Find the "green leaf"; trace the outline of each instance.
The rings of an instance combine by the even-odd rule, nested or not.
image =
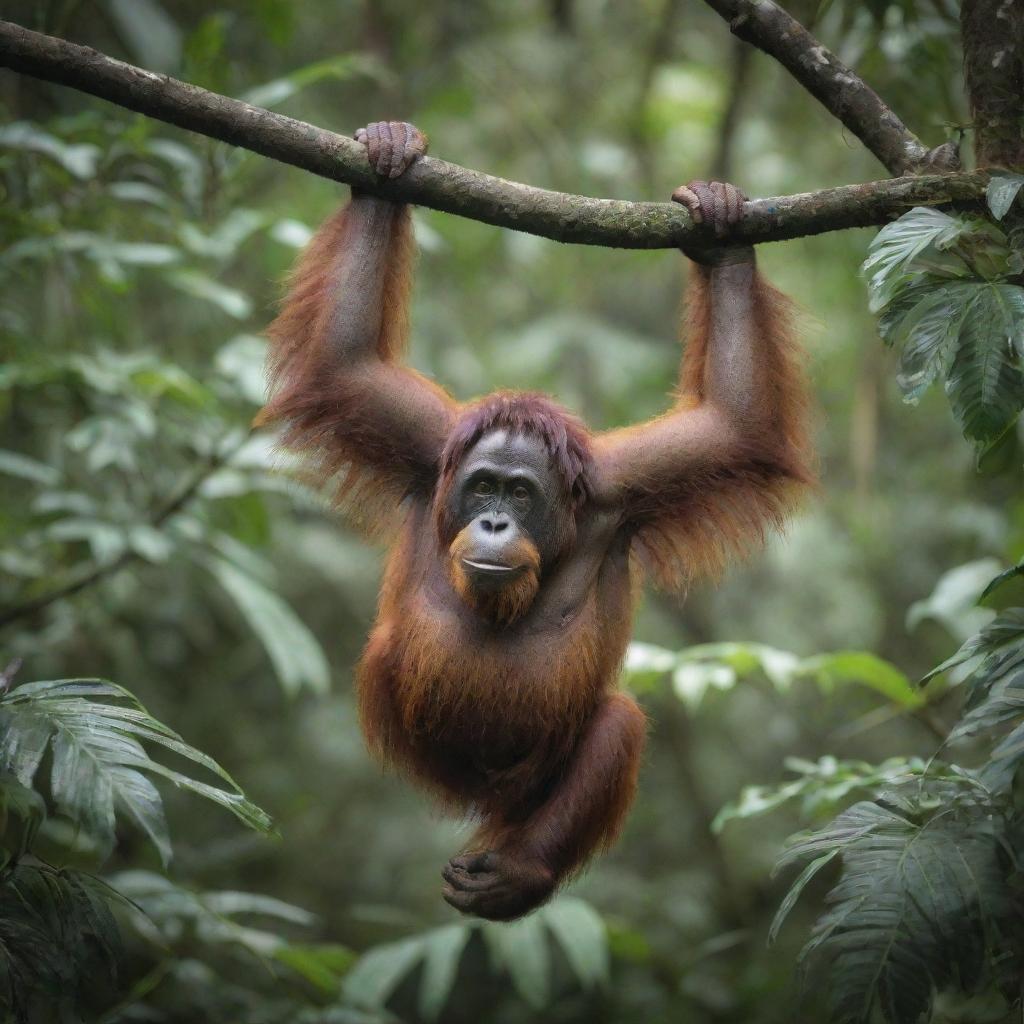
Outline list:
[[[988,206],[996,220],[1002,220],[1013,204],[1024,183],[1024,175],[1000,170],[992,172],[986,191],[986,199]]]
[[[324,946],[317,967],[311,964],[319,947],[294,947],[277,933],[250,926],[237,919],[241,917],[260,916],[307,927],[316,919],[307,911],[262,894],[236,891],[216,892],[194,891],[177,885],[162,875],[144,871],[126,871],[114,875],[111,881],[146,918],[133,922],[149,942],[179,943],[183,934],[193,934],[204,945],[237,946],[259,959],[264,967],[270,957],[289,963],[302,974],[307,970],[321,981],[339,959],[337,951],[333,954]],[[337,978],[333,977],[329,983],[332,989],[337,989]],[[349,954],[343,962],[352,960]]]
[[[978,287],[976,283],[953,282],[929,288],[924,296],[905,312],[901,319],[888,328],[889,343],[900,350],[900,371],[896,380],[908,402],[916,403],[931,384],[945,378],[952,363],[962,322],[968,311],[970,299]]]
[[[306,927],[312,926],[316,921],[316,916],[305,909],[264,894],[231,890],[203,893],[203,900],[206,907],[215,914],[221,916],[234,916],[244,914],[267,916],[286,922]]]
[[[128,528],[127,533],[127,542],[131,550],[147,561],[158,564],[166,562],[173,552],[174,546],[168,535],[148,524],[138,524]]]
[[[718,832],[730,821],[761,816],[794,799],[800,799],[800,817],[812,819],[820,817],[823,812],[834,813],[855,794],[862,799],[866,796],[874,798],[895,786],[928,776],[934,779],[946,778],[953,769],[945,769],[936,762],[929,763],[917,758],[893,757],[877,765],[855,760],[838,760],[831,756],[823,756],[815,763],[792,757],[785,760],[787,769],[798,773],[800,778],[773,786],[745,786],[737,800],[727,804],[720,810],[711,827]]]
[[[232,599],[263,645],[285,690],[292,695],[305,686],[318,693],[325,693],[329,686],[329,668],[325,655],[315,637],[281,598],[252,577],[222,558],[208,557],[204,563]]]
[[[1024,559],[1022,561],[1000,573],[991,580],[980,595],[979,602],[985,602],[1007,584],[1024,576]]]
[[[867,276],[871,311],[877,312],[883,309],[908,282],[908,278],[914,271],[913,262],[927,250],[947,247],[969,228],[965,221],[929,207],[916,207],[880,230],[871,243],[868,257],[863,265],[863,272]]]
[[[901,809],[864,802],[851,807],[826,828],[798,839],[784,856],[783,863],[810,858],[813,862],[803,873],[820,870],[829,855],[841,854],[843,867],[840,879],[827,898],[829,909],[818,922],[800,958],[819,973],[831,999],[831,1019],[838,1024],[866,1024],[880,1018],[895,1024],[910,1024],[928,1016],[936,992],[967,989],[983,969],[991,935],[999,935],[1015,911],[1002,858],[1001,833],[1005,826],[988,806],[958,804],[955,784],[932,783],[890,795]]]
[[[78,997],[85,984],[112,983],[122,954],[121,937],[110,907],[124,903],[119,894],[99,880],[81,872],[21,862],[5,873],[0,881],[0,1006],[17,1010],[29,996],[33,1005],[45,1008],[45,1020],[80,1020]]]
[[[327,995],[338,993],[343,976],[355,960],[355,954],[347,947],[335,944],[305,944],[287,943],[274,951],[274,957],[300,975]]]
[[[56,161],[75,177],[85,181],[95,175],[102,151],[97,146],[89,144],[69,145],[31,123],[22,121],[12,123],[0,128],[0,146],[44,155]]]
[[[226,286],[211,278],[194,271],[180,270],[171,275],[168,280],[186,294],[208,301],[217,306],[226,314],[237,319],[243,319],[249,316],[252,310],[252,301],[248,296],[238,290]]]
[[[1015,647],[1024,637],[1024,608],[1010,608],[1001,613],[996,619],[977,634],[965,641],[955,654],[932,670],[922,680],[923,684],[938,675],[978,657],[986,657],[999,651],[1005,646]]]
[[[119,37],[127,46],[132,57],[144,67],[167,73],[175,73],[181,60],[183,33],[174,19],[157,0],[107,0],[106,6],[118,29]]]
[[[267,833],[271,824],[265,813],[246,799],[234,781],[214,760],[183,742],[177,734],[151,716],[128,691],[101,680],[80,679],[35,682],[16,687],[0,697],[0,716],[9,729],[0,750],[0,767],[14,772],[25,785],[30,784],[40,763],[47,738],[52,748],[51,791],[60,810],[89,831],[106,850],[113,845],[117,810],[124,813],[149,836],[166,863],[171,851],[160,796],[146,775],[157,775],[225,807],[248,826]],[[224,789],[196,780],[149,758],[142,743],[158,745],[208,770],[231,788]]]
[[[13,775],[0,772],[0,872],[4,869],[11,858],[20,858],[30,849],[40,826],[46,818],[46,808],[42,797],[33,790],[21,784]]]
[[[805,784],[801,779],[781,786],[748,786],[743,788],[738,799],[725,804],[716,815],[712,822],[711,830],[718,835],[730,821],[760,816],[781,806],[805,790]]]
[[[404,978],[420,961],[424,954],[424,946],[420,937],[414,937],[377,947],[364,954],[346,976],[343,983],[343,991],[346,999],[359,1006],[375,1009],[382,1008]]]
[[[485,924],[483,930],[495,968],[507,971],[518,994],[533,1010],[540,1010],[547,1006],[550,1000],[551,957],[540,914],[534,914],[506,925]]]
[[[922,694],[913,686],[905,675],[890,663],[868,652],[854,651],[840,651],[807,659],[802,666],[803,670],[815,675],[822,686],[828,687],[848,683],[856,683],[874,690],[896,704],[909,708],[918,707],[925,701]]]
[[[265,339],[250,334],[241,334],[236,336],[219,349],[215,357],[215,366],[219,374],[233,382],[242,397],[255,404],[262,404],[266,397],[266,381],[264,371],[267,352],[267,345]]]
[[[977,607],[978,602],[1000,565],[995,558],[982,558],[957,566],[943,574],[936,583],[932,592],[927,598],[914,602],[907,611],[906,620],[907,629],[912,632],[927,618],[940,623],[954,636],[961,641],[985,626],[995,616],[991,610]]]
[[[55,486],[60,478],[60,474],[55,468],[19,453],[6,450],[0,450],[0,473],[18,477],[28,481],[46,486]]]
[[[242,98],[247,102],[260,107],[272,107],[285,101],[306,87],[324,80],[342,81],[359,76],[369,75],[379,79],[384,71],[379,63],[362,53],[351,53],[313,63],[292,72],[286,76],[261,85],[245,93]]]
[[[471,927],[465,924],[454,924],[433,930],[424,936],[424,970],[419,992],[418,1006],[421,1016],[428,1021],[437,1020],[452,990],[463,951],[472,931]]]
[[[803,870],[793,883],[783,900],[770,925],[768,936],[768,944],[773,945],[783,924],[805,888],[816,875],[839,854],[840,850],[836,848],[811,861]]]
[[[51,723],[41,714],[37,714],[30,708],[20,710],[17,714],[3,705],[4,698],[0,696],[0,771],[10,772],[26,787],[30,787],[46,751],[52,731]]]
[[[672,675],[673,691],[691,710],[695,710],[700,704],[708,689],[729,690],[734,686],[737,680],[737,673],[730,665],[710,662],[686,661],[676,667]]]
[[[609,984],[610,971],[608,939],[604,923],[599,914],[587,903],[580,899],[562,896],[546,906],[541,911],[544,921],[559,943],[581,986],[586,991]]]
[[[635,641],[628,645],[623,670],[624,682],[632,689],[642,691],[651,687],[675,666],[677,658],[673,652],[651,644]]]
[[[954,412],[966,437],[975,441],[982,451],[995,443],[1012,427],[1024,405],[1024,376],[1019,360],[1024,346],[1024,287],[1002,283],[985,283],[978,286],[963,319],[958,348],[946,382],[946,390]]]

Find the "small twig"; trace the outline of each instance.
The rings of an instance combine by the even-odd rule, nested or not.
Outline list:
[[[51,605],[75,595],[80,592],[113,575],[141,556],[136,552],[129,549],[108,564],[100,565],[30,600],[0,612],[0,628],[38,613]],[[237,452],[235,448],[228,452],[212,454],[200,465],[179,492],[156,510],[149,520],[149,525],[158,529],[188,504],[208,477],[227,462]]]
[[[494,177],[431,157],[423,157],[398,179],[381,181],[371,172],[363,146],[347,137],[113,59],[87,48],[0,21],[0,65],[35,77],[69,86],[163,121],[235,145],[386,198],[408,202],[564,242],[639,249],[674,248],[706,237],[678,204],[604,200],[544,190]],[[981,174],[941,174],[846,186],[800,195],[757,200],[746,205],[743,219],[730,238],[753,243],[781,240],[848,228],[883,224],[916,205],[935,205],[981,198],[988,178]],[[891,143],[899,133],[891,126],[880,134]]]
[[[928,150],[869,86],[795,19],[771,0],[706,0],[709,6],[728,21],[733,34],[775,58],[831,113],[859,138],[893,175],[905,174],[926,163]]]

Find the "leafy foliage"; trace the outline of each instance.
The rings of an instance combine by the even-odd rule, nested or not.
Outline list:
[[[864,264],[872,311],[880,313],[879,330],[886,343],[900,351],[899,384],[908,402],[917,402],[932,383],[943,382],[950,404],[965,436],[974,441],[981,452],[993,447],[1014,424],[1024,404],[1024,290],[1017,279],[1024,266],[1024,255],[997,224],[974,217],[950,215],[930,208],[915,208],[877,233]],[[997,219],[1005,214],[1019,190],[1020,182],[993,179],[988,198]]]
[[[141,913],[141,891],[129,894],[83,870],[54,867],[34,854],[41,828],[47,823],[47,801],[36,788],[41,767],[49,752],[50,772],[46,793],[60,815],[91,838],[101,858],[113,847],[118,814],[126,817],[149,837],[166,863],[171,847],[162,801],[149,776],[156,775],[227,808],[247,826],[263,832],[271,830],[268,815],[248,801],[224,769],[149,714],[127,690],[100,680],[79,679],[28,683],[0,693],[0,1010],[18,1021],[52,1019],[51,1013],[78,1013],[95,987],[114,983],[124,950],[115,910]],[[308,924],[308,916],[271,899],[224,892],[198,904],[208,916],[254,911]],[[144,742],[202,767],[228,786],[224,789],[195,779],[149,757]],[[255,945],[253,935],[239,928],[236,933]],[[148,876],[159,880],[165,893],[175,887],[157,876]]]
[[[763,813],[798,798],[811,816],[857,793],[871,797],[844,810],[826,827],[794,837],[778,866],[805,865],[781,904],[769,936],[773,938],[811,880],[835,861],[842,869],[801,958],[806,968],[822,978],[830,996],[830,1018],[840,1024],[866,1024],[880,1017],[893,1024],[914,1024],[934,1012],[937,999],[953,992],[961,998],[986,998],[996,1019],[1020,997],[1014,982],[1024,963],[1024,943],[1017,867],[1024,824],[1017,792],[1024,765],[1024,608],[1008,608],[964,643],[959,651],[928,674],[925,681],[956,671],[965,678],[966,697],[961,717],[949,734],[950,745],[977,737],[987,746],[982,767],[970,770],[938,761],[893,759],[879,766],[823,760],[817,764],[789,763],[802,777],[779,787],[752,787],[719,814],[718,824]],[[1002,573],[984,592],[991,594],[1015,574]]]
[[[177,734],[151,716],[127,690],[105,681],[80,679],[26,683],[0,696],[0,725],[5,739],[0,750],[0,770],[11,773],[23,786],[30,787],[49,747],[52,755],[50,789],[58,810],[80,825],[108,851],[114,844],[117,812],[122,812],[153,841],[165,864],[171,857],[171,847],[160,796],[148,776],[156,775],[227,808],[247,826],[268,833],[271,827],[268,815],[246,799],[232,778],[212,759],[185,743]],[[228,785],[225,789],[197,780],[150,758],[142,743],[154,744],[206,769]]]
[[[989,208],[996,220],[1003,220],[1019,195],[1024,184],[1024,175],[1001,170],[993,172],[986,190],[986,198]]]
[[[57,870],[45,865],[19,863],[0,872],[0,1010],[13,1014],[15,1019],[42,1019],[61,1008],[72,1011],[94,972],[106,980],[114,980],[122,950],[121,935],[111,907],[122,899],[99,879],[75,870]]]
[[[731,821],[757,817],[773,811],[791,801],[799,802],[801,819],[816,820],[843,807],[853,795],[879,796],[894,787],[917,781],[943,779],[957,783],[964,777],[954,768],[944,768],[917,758],[893,757],[876,766],[862,761],[841,761],[826,755],[815,763],[796,758],[786,758],[786,770],[797,774],[797,779],[774,786],[750,786],[743,789],[737,799],[724,805],[714,819],[713,828],[719,832]]]
[[[114,983],[91,925],[61,934],[46,921],[20,964],[54,975],[42,1004],[18,1006],[31,1019],[348,1024],[419,1018],[418,1003],[447,1021],[698,1020],[768,1024],[793,1016],[792,946],[825,881],[843,868],[840,850],[792,898],[786,930],[766,949],[767,866],[797,813],[819,826],[848,803],[939,780],[976,789],[955,765],[936,762],[925,720],[940,728],[977,660],[966,659],[918,693],[905,681],[986,624],[967,587],[939,587],[917,607],[911,636],[903,614],[953,562],[1024,556],[1024,508],[1014,479],[974,481],[944,419],[928,406],[902,411],[877,383],[863,348],[863,300],[848,270],[862,256],[860,235],[840,232],[758,254],[771,278],[827,324],[827,343],[807,347],[815,390],[826,410],[819,439],[828,482],[788,540],[714,590],[694,591],[684,612],[652,598],[641,608],[636,634],[662,643],[652,665],[631,677],[653,718],[640,798],[624,841],[577,884],[602,912],[608,942],[572,943],[581,961],[611,955],[613,983],[587,994],[551,924],[514,931],[506,952],[517,966],[491,970],[484,932],[474,929],[456,957],[439,952],[404,973],[382,1009],[355,1009],[338,990],[356,954],[321,937],[339,936],[368,957],[385,938],[442,928],[455,946],[463,929],[438,900],[433,864],[460,839],[364,759],[345,680],[327,694],[324,650],[339,678],[356,656],[372,606],[377,565],[294,480],[272,473],[270,445],[246,435],[263,390],[261,338],[280,275],[340,194],[332,183],[46,85],[6,75],[1,129],[0,608],[6,657],[22,654],[37,679],[93,674],[133,680],[148,707],[173,709],[174,728],[252,781],[281,820],[286,842],[267,845],[224,813],[182,820],[195,801],[168,801],[176,879],[125,869],[155,862],[144,836],[121,811],[110,877],[146,914],[111,899],[125,946]],[[437,18],[406,0],[377,4],[114,1],[25,5],[35,27],[343,132],[390,105],[431,132],[437,155],[558,190],[634,198],[667,194],[682,170],[732,163],[762,195],[799,191],[810,180],[866,180],[877,173],[869,156],[809,127],[810,101],[779,85],[770,62],[752,62],[743,89],[725,25],[707,5],[643,4],[446,5]],[[672,325],[679,284],[674,256],[558,246],[429,211],[416,212],[422,252],[412,351],[415,364],[467,398],[496,386],[542,387],[602,427],[660,412],[679,358]],[[816,5],[820,32],[918,127],[962,118],[956,5],[951,0],[837,0]],[[50,809],[50,751],[29,787],[0,775],[0,872],[56,871],[57,885],[98,870],[99,851],[82,827]],[[908,365],[908,388],[953,369],[939,302]],[[797,751],[782,785],[747,787],[729,829],[709,841],[704,811]],[[992,1021],[1006,1005],[947,986],[934,1000],[935,1021]],[[1020,248],[1015,176],[993,174],[989,206],[1011,250]],[[963,374],[965,414],[1002,393],[999,360],[986,355],[979,385]],[[970,273],[953,259],[935,271],[942,284],[1020,284],[998,272]],[[758,637],[766,646],[685,657],[684,644],[732,636]],[[985,602],[991,609],[1019,605],[1020,573],[1011,571]],[[988,736],[983,728],[955,741],[957,754],[987,764]],[[318,913],[283,907],[232,887],[277,893]],[[812,651],[850,651],[818,674]],[[736,94],[744,95],[738,133],[724,115]],[[673,730],[694,707],[692,744]],[[148,743],[153,758],[180,767],[178,756]]]
[[[800,680],[812,681],[825,693],[839,686],[853,683],[875,691],[894,703],[906,707],[917,707],[923,699],[899,669],[866,651],[841,651],[804,658],[758,643],[729,642],[695,645],[676,653],[647,643],[630,643],[624,667],[624,680],[630,687],[643,691],[667,676],[671,679],[673,692],[693,709],[698,707],[709,690],[729,690],[741,679],[761,675],[781,692]]]
[[[354,1005],[382,1009],[404,979],[422,965],[418,1001],[418,1013],[427,1021],[438,1020],[451,993],[459,968],[460,959],[473,935],[481,935],[490,955],[490,967],[496,973],[507,973],[520,997],[537,1012],[544,1009],[551,999],[552,948],[548,936],[559,945],[578,983],[585,991],[609,983],[608,948],[604,924],[592,908],[581,900],[563,896],[531,915],[509,925],[497,925],[476,921],[466,921],[434,929],[396,943],[377,947],[360,959],[344,981],[344,994]]]
[[[245,1018],[256,1013],[267,1013],[267,1019],[292,1021],[299,1007],[306,1005],[310,992],[326,1001],[337,998],[342,977],[355,960],[355,953],[337,944],[298,942],[280,933],[306,931],[315,924],[316,918],[304,909],[258,893],[231,891],[195,891],[150,872],[135,870],[116,873],[108,881],[138,909],[127,917],[127,926],[151,947],[167,950],[160,990],[149,1006],[155,1020],[201,1019],[217,1014]],[[269,986],[238,986],[231,982],[232,975],[254,962]],[[200,949],[208,969],[197,973],[194,955]]]
[[[829,908],[818,922],[803,955],[808,969],[819,971],[831,994],[832,1020],[844,1024],[872,1021],[877,1008],[888,1021],[914,1022],[930,1011],[936,992],[952,986],[970,992],[992,976],[994,954],[1001,950],[1019,912],[1001,846],[1006,823],[989,807],[961,796],[960,788],[934,783],[908,794],[889,790],[885,802],[860,802],[838,816],[827,828],[796,839],[779,864],[810,862],[783,908],[783,915],[805,885],[839,853],[842,860],[842,875],[827,897]]]

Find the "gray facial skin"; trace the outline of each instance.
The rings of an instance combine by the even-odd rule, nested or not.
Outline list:
[[[553,556],[559,523],[556,511],[560,495],[560,484],[544,444],[536,437],[496,429],[482,437],[464,459],[454,482],[453,494],[459,525],[469,524],[473,541],[473,557],[465,563],[475,577],[495,576],[495,582],[508,579],[507,574],[521,569],[508,554],[524,533],[537,546],[542,558]]]

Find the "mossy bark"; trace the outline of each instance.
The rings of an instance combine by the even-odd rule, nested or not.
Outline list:
[[[961,12],[965,78],[973,121],[976,160],[979,167],[998,166],[1024,172],[1024,0],[964,0]]]

